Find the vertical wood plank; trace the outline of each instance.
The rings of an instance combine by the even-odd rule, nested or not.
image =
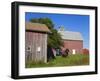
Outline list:
[[[47,34],[40,33],[34,32],[26,32],[25,35],[25,60],[28,61],[37,61],[35,62],[39,61],[42,61],[46,63],[47,61]],[[26,50],[28,46],[31,46],[31,50],[29,54],[29,52],[26,51],[28,50]],[[40,47],[40,52],[37,51],[37,48]]]

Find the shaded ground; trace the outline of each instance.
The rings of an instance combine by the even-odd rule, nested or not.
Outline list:
[[[26,64],[26,68],[30,68],[41,67],[51,67],[64,66],[72,66],[85,65],[89,65],[89,55],[87,54],[82,55],[84,54],[77,54],[75,55],[68,55],[70,56],[63,58],[65,57],[60,56],[56,56],[56,59],[53,59],[48,62],[49,63],[36,62],[38,63],[34,62],[27,62]]]

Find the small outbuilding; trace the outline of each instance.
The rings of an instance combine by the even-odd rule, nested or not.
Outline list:
[[[29,61],[41,62],[45,62],[46,64],[47,60],[47,36],[50,32],[51,33],[47,26],[44,24],[36,23],[26,22],[25,27],[26,31],[25,29],[25,60],[26,62]]]

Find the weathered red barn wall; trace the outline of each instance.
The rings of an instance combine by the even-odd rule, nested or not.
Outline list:
[[[79,40],[64,40],[64,48],[68,48],[70,51],[71,54],[72,52],[72,50],[75,49],[76,51],[76,53],[82,53],[83,45],[83,41]]]
[[[33,61],[41,61],[46,62],[47,60],[47,34],[42,33],[30,32],[25,32],[25,52],[26,56],[25,54],[26,58],[25,60],[28,61],[28,60]],[[32,47],[31,48],[30,52],[28,51],[27,50],[28,47]],[[40,52],[37,51],[38,46],[39,47],[41,48]]]
[[[89,54],[89,49],[85,49],[87,48],[83,49],[82,50],[82,54]]]

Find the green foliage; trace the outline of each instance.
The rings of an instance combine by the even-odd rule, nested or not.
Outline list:
[[[88,55],[82,54],[76,54],[74,55],[69,55],[68,57],[64,58],[61,56],[56,56],[56,59],[53,59],[48,62],[49,63],[37,62],[27,62],[26,64],[26,68],[30,68],[39,67],[55,67],[59,66],[57,67],[62,66],[74,66],[85,65],[89,65],[89,55],[87,54]]]
[[[30,19],[31,22],[39,23],[47,25],[49,29],[53,29],[54,27],[54,25],[52,21],[48,18],[33,18],[35,19]]]
[[[47,41],[49,46],[53,47],[54,48],[58,48],[62,47],[60,46],[64,44],[62,42],[61,35],[56,31],[58,30],[54,29],[54,24],[50,18],[36,18],[29,20],[32,22],[44,24],[51,30],[52,34],[49,34],[48,37],[48,41]]]
[[[60,31],[64,31],[64,27],[62,25],[60,28]]]

